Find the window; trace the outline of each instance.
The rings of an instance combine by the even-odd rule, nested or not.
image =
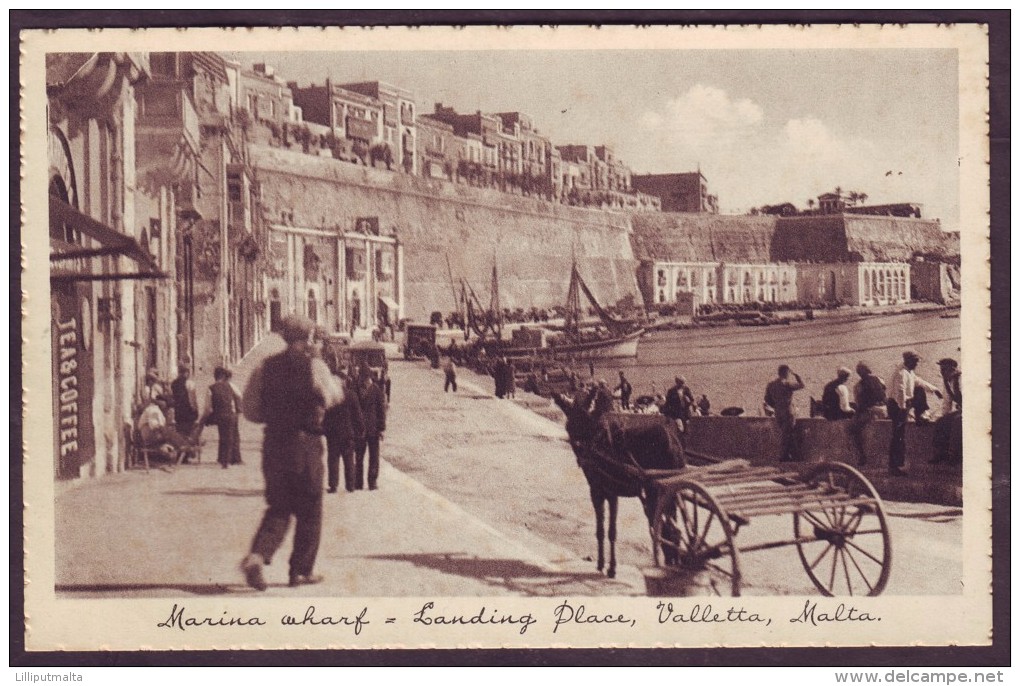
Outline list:
[[[228,172],[227,183],[228,201],[236,203],[240,203],[242,200],[243,188],[243,181],[239,173],[235,172]]]

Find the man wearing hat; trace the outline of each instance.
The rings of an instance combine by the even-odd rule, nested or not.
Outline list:
[[[945,391],[943,402],[942,416],[935,423],[933,439],[934,456],[929,462],[933,464],[946,463],[959,463],[962,459],[962,403],[961,374],[957,360],[950,358],[943,358],[938,361]]]
[[[824,386],[821,400],[823,416],[828,420],[834,421],[852,418],[854,414],[854,410],[850,403],[850,393],[847,383],[851,375],[851,370],[846,367],[840,367],[837,371],[837,377]]]
[[[943,396],[940,391],[932,384],[917,376],[915,371],[920,361],[920,357],[915,351],[907,351],[902,354],[903,363],[896,368],[891,378],[888,388],[887,405],[890,419],[894,423],[889,450],[889,471],[892,476],[906,476],[907,472],[903,469],[906,452],[905,429],[911,409],[915,410],[915,418],[922,410],[922,404],[916,394],[923,394],[925,390],[933,392],[940,400]],[[927,403],[925,399],[923,404],[926,408]]]
[[[293,551],[289,563],[289,580],[291,587],[319,583],[324,577],[313,573],[320,538],[324,481],[322,422],[326,410],[343,401],[343,390],[336,382],[322,359],[313,355],[314,324],[307,317],[291,314],[281,322],[280,332],[287,345],[286,351],[268,358],[254,371],[244,392],[242,405],[245,417],[251,421],[265,424],[263,451],[263,469],[268,507],[242,566],[248,585],[260,591],[267,588],[262,567],[269,563],[285,538],[292,515],[296,520]]]

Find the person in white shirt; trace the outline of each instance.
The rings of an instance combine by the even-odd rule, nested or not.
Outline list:
[[[920,361],[920,357],[915,351],[905,351],[903,355],[903,363],[896,368],[891,377],[887,390],[887,404],[889,416],[893,423],[893,428],[889,451],[889,472],[895,476],[906,476],[907,472],[903,469],[906,452],[905,429],[911,409],[919,409],[922,405],[927,406],[926,400],[922,403],[915,397],[916,393],[932,392],[941,400],[942,394],[936,386],[918,376],[915,371]]]
[[[149,402],[140,413],[136,425],[142,446],[149,449],[156,448],[163,444],[170,444],[177,452],[191,450],[191,444],[188,437],[180,433],[167,423],[166,417],[161,407],[155,402]]]

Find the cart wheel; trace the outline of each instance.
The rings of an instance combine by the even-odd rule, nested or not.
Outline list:
[[[845,506],[832,506],[828,509],[794,513],[794,532],[801,561],[811,580],[823,595],[880,595],[887,584],[891,570],[892,554],[891,540],[881,499],[870,482],[857,470],[843,463],[833,462],[819,465],[807,473],[803,481],[811,486],[846,492],[852,499],[869,498],[871,503]]]
[[[694,481],[682,481],[674,484],[658,500],[652,522],[652,536],[655,562],[659,564],[660,557],[666,565],[699,575],[717,594],[728,585],[732,596],[741,596],[741,577],[739,551],[735,545],[734,532],[728,517],[716,500],[704,487]]]

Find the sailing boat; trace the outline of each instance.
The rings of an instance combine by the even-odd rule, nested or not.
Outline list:
[[[515,332],[515,341],[502,349],[502,354],[511,357],[528,357],[539,356],[562,360],[583,360],[636,357],[639,338],[645,332],[636,321],[618,319],[603,308],[583,279],[574,262],[567,296],[566,311],[562,333],[547,337],[543,335],[524,344],[524,333],[536,331],[531,327],[523,327]],[[599,318],[599,323],[585,323],[582,319],[581,297],[583,293]],[[493,289],[497,287],[495,268],[493,274]],[[541,328],[539,332],[550,333]]]

